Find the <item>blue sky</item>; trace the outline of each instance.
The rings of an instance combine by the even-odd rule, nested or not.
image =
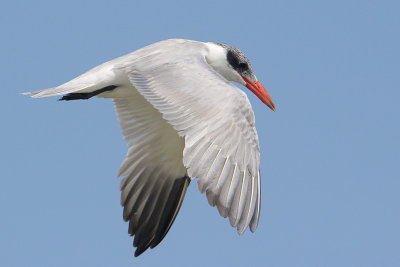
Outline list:
[[[97,1],[9,1],[2,4],[0,28],[2,34],[0,75],[2,98],[0,109],[1,134],[0,223],[0,266],[394,266],[400,264],[400,195],[400,125],[399,121],[400,77],[400,22],[399,1],[170,1]],[[274,114],[254,96],[249,94],[254,110],[261,148],[262,204],[260,224],[255,234],[248,232],[240,237],[198,191],[196,182],[191,184],[180,212],[170,232],[160,245],[136,258],[119,203],[119,180],[116,175],[126,150],[111,101],[103,99],[58,103],[57,98],[31,99],[19,93],[56,86],[103,62],[166,38],[178,38],[224,42],[242,49],[250,59],[257,76],[270,93],[278,110]]]

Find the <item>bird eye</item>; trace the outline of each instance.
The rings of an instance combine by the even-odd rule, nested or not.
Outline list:
[[[246,63],[240,63],[239,66],[240,69],[243,70],[247,70],[248,68],[248,64]]]

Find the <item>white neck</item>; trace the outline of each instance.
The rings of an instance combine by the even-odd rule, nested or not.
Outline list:
[[[206,56],[207,63],[213,67],[219,74],[229,81],[234,81],[244,85],[245,83],[241,76],[239,75],[237,71],[234,70],[227,60],[227,50],[223,47],[217,44],[209,42],[205,43],[205,44],[208,49],[208,53]]]

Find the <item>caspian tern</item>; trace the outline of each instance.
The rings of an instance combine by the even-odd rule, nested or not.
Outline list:
[[[209,204],[216,207],[223,218],[229,217],[230,223],[241,235],[249,227],[253,233],[258,225],[260,210],[260,152],[253,111],[246,94],[229,81],[234,81],[247,87],[264,103],[275,112],[275,107],[271,97],[257,79],[247,58],[240,50],[226,44],[178,39],[172,39],[155,43],[133,52],[100,65],[72,80],[57,87],[26,93],[35,98],[64,95],[60,100],[70,100],[87,99],[96,96],[113,99],[124,137],[128,144],[128,153],[120,168],[118,175],[125,177],[120,181],[121,201],[123,208],[123,219],[129,222],[129,234],[134,237],[135,256],[141,255],[148,247],[153,248],[159,244],[168,232],[178,213],[190,181],[199,177],[198,186],[201,193],[206,193]]]

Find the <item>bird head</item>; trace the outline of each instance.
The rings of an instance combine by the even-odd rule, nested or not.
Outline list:
[[[251,91],[265,104],[272,110],[276,110],[273,102],[270,96],[266,90],[257,79],[254,73],[251,65],[248,59],[243,52],[236,48],[226,44],[220,43],[213,43],[207,43],[209,49],[209,53],[206,57],[208,63],[220,74],[229,81],[237,82],[245,86]]]

